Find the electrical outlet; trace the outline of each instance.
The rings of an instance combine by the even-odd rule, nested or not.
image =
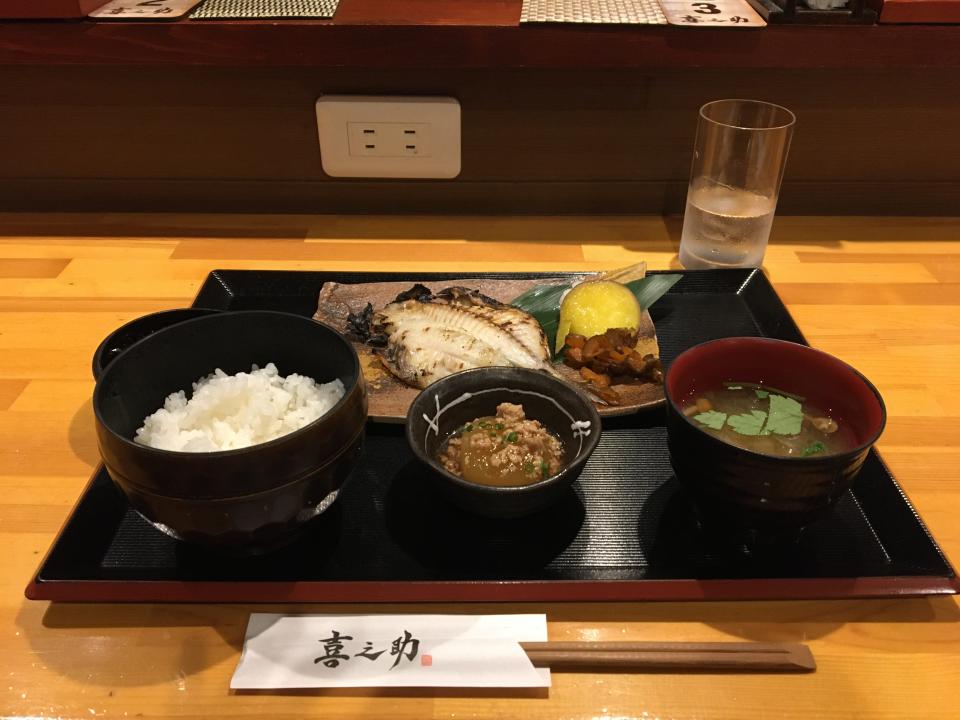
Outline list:
[[[460,173],[461,163],[460,140],[460,104],[453,98],[418,97],[330,96],[319,97],[316,107],[322,166],[325,173],[333,177],[434,178],[454,178]]]
[[[432,129],[431,123],[405,123],[349,122],[348,127],[348,150],[350,156],[377,157],[430,157]]]

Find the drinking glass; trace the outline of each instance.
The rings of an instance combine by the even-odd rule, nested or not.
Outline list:
[[[755,100],[725,99],[704,104],[700,109],[679,254],[680,261],[685,268],[752,267],[761,265],[766,248],[796,118],[791,111],[781,106]]]

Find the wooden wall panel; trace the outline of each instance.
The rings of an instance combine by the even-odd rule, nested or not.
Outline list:
[[[87,67],[0,68],[0,205],[1,209],[212,210],[395,212],[399,210],[451,212],[657,212],[681,210],[697,111],[702,102],[721,97],[754,97],[782,103],[798,113],[798,126],[787,172],[781,208],[796,212],[884,212],[955,214],[960,206],[960,94],[952,69],[887,71],[799,70],[726,71],[689,69],[672,71],[501,69],[368,70],[339,68]],[[318,94],[341,93],[453,94],[463,107],[463,173],[454,181],[431,182],[339,181],[325,177],[320,166],[313,105]]]

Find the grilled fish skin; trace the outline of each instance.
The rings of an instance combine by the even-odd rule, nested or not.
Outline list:
[[[390,372],[407,384],[422,388],[451,373],[470,368],[492,366],[512,366],[545,371],[553,375],[557,374],[550,362],[550,354],[545,334],[535,318],[523,311],[466,288],[450,287],[433,294],[407,291],[370,318],[370,335],[386,338],[386,346],[381,355],[381,359]]]

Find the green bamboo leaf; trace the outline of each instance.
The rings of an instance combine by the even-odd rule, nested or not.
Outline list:
[[[642,310],[647,310],[661,297],[665,294],[681,279],[682,275],[678,274],[658,274],[650,274],[641,279],[625,283],[627,287],[634,293]]]
[[[571,288],[572,282],[559,285],[546,285],[536,286],[525,292],[512,301],[511,305],[525,311],[534,317],[541,326],[547,338],[549,348],[554,348],[559,321],[559,311],[562,295]]]
[[[571,287],[570,283],[559,285],[539,285],[528,290],[513,300],[510,304],[532,314],[539,311],[549,311],[558,310],[562,295]]]

